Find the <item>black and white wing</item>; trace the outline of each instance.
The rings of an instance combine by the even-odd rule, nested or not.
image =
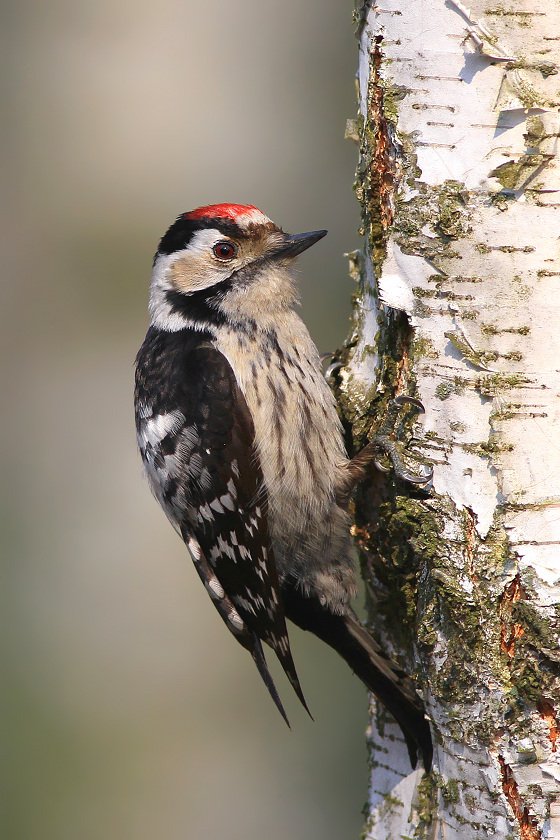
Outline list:
[[[150,331],[137,359],[136,402],[138,439],[147,474],[156,496],[188,547],[197,570],[223,620],[241,644],[250,651],[267,688],[285,719],[286,715],[267,667],[261,643],[265,642],[274,650],[300,700],[307,710],[291,654],[278,578],[268,532],[266,494],[254,444],[254,427],[250,412],[227,359],[199,333],[181,337]]]

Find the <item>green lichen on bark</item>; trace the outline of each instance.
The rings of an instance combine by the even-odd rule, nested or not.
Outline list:
[[[367,590],[370,613],[375,619],[377,629],[390,630],[392,644],[400,651],[411,653],[419,631],[417,612],[417,591],[420,563],[419,549],[424,552],[426,558],[436,549],[438,520],[425,511],[418,500],[409,498],[391,489],[385,490],[383,499],[377,501],[377,509],[372,517],[373,494],[379,494],[379,486],[363,488],[357,503],[357,523],[367,535],[367,539],[362,541],[362,555],[363,568],[368,586]]]
[[[432,834],[431,829],[433,821],[433,816],[436,809],[438,791],[437,778],[432,774],[424,776],[419,782],[416,795],[416,805],[418,816],[418,825],[414,834],[414,840],[428,840]]]
[[[440,700],[449,711],[448,737],[473,746],[492,743],[497,722],[502,716],[502,701],[486,690],[486,714],[474,717],[463,712],[469,704],[480,699],[480,686],[491,672],[497,684],[509,686],[511,675],[509,658],[500,650],[502,623],[497,607],[509,566],[515,562],[503,529],[498,523],[483,544],[475,539],[469,512],[456,510],[450,500],[415,498],[388,492],[372,517],[372,492],[379,494],[379,489],[363,490],[364,496],[358,501],[359,523],[368,541],[362,541],[363,568],[368,584],[368,600],[374,626],[390,643],[421,683],[428,684],[433,697]],[[446,640],[446,657],[438,663],[431,655],[443,636]],[[453,539],[442,539],[446,523],[453,520],[459,527]],[[472,587],[465,587],[461,579],[467,574]],[[458,564],[457,551],[464,559]],[[534,672],[527,663],[528,674]]]
[[[442,258],[454,257],[453,242],[466,236],[471,230],[471,216],[469,206],[470,195],[462,183],[449,179],[436,186],[428,186],[415,176],[414,187],[417,194],[404,200],[396,197],[397,210],[391,232],[395,240],[404,253],[421,256],[438,267]],[[414,170],[415,160],[410,156],[405,168]],[[441,275],[435,275],[436,279],[441,280]],[[433,232],[430,236],[427,232],[428,228]]]
[[[560,677],[560,657],[553,641],[554,633],[550,618],[545,618],[533,601],[535,594],[526,584],[524,588],[525,597],[513,605],[511,620],[512,624],[522,629],[521,635],[517,638],[514,652],[509,663],[511,686],[511,705],[519,712],[520,706],[534,705],[544,696],[557,696]],[[530,713],[530,708],[525,710]],[[556,623],[558,628],[558,617]]]
[[[528,153],[523,155],[519,159],[508,161],[500,165],[489,173],[490,177],[496,177],[504,189],[512,191],[519,190],[530,180],[539,169],[549,163],[550,157],[547,155],[536,153],[530,154]]]

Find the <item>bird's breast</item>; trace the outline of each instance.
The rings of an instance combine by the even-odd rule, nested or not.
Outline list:
[[[275,328],[251,338],[232,330],[217,338],[217,346],[229,361],[251,412],[255,431],[255,444],[268,494],[271,517],[277,524],[281,519],[283,528],[290,524],[297,530],[306,525],[310,516],[324,515],[333,502],[336,479],[347,458],[343,442],[341,425],[336,410],[334,398],[323,376],[318,352],[305,327],[294,312]]]

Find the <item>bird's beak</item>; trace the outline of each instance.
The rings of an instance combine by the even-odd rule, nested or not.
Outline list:
[[[327,234],[326,230],[314,231],[296,234],[284,234],[284,241],[271,252],[270,256],[275,259],[291,258],[300,254],[321,239]]]

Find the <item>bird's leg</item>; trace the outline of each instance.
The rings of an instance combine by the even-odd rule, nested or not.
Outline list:
[[[406,466],[401,454],[399,446],[392,436],[398,415],[403,406],[409,405],[418,413],[424,412],[424,405],[417,399],[403,395],[395,398],[391,403],[385,419],[378,432],[370,442],[348,462],[344,485],[339,491],[339,503],[346,503],[354,487],[366,477],[368,469],[372,463],[380,472],[389,472],[389,468],[383,465],[379,460],[379,455],[386,455],[390,461],[396,476],[402,480],[417,485],[425,485],[429,483],[434,475],[431,467],[427,473],[421,474],[411,472]]]

